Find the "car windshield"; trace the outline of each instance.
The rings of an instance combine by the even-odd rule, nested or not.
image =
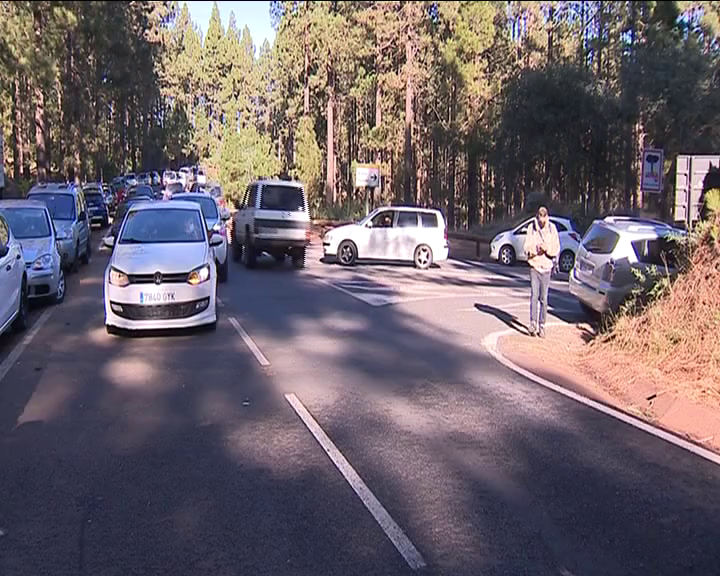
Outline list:
[[[153,209],[132,211],[127,214],[121,236],[118,243],[123,244],[187,243],[201,242],[205,241],[205,225],[201,220],[199,211],[179,208],[181,209]]]
[[[295,212],[300,211],[305,211],[305,207],[302,189],[294,186],[272,185],[267,185],[262,188],[261,204],[259,208],[267,210],[275,210]]]
[[[89,206],[101,206],[104,200],[102,194],[94,192],[86,193],[86,201]]]
[[[76,216],[75,211],[75,198],[70,194],[39,194],[35,195],[30,195],[29,198],[40,200],[46,204],[53,220],[66,220],[70,221],[74,220]]]
[[[174,196],[172,200],[184,200],[198,203],[201,207],[203,215],[206,220],[218,219],[219,216],[216,203],[211,197]]]
[[[3,209],[3,212],[9,224],[13,234],[18,240],[38,238],[45,238],[51,236],[51,228],[45,210],[38,208],[18,208]]]

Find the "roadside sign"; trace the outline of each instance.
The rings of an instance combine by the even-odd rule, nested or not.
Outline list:
[[[676,162],[675,185],[674,220],[678,222],[684,222],[689,226],[700,219],[702,205],[701,200],[705,185],[706,176],[712,170],[720,170],[720,155],[678,155]]]
[[[369,164],[356,164],[355,179],[355,188],[375,188],[379,186],[380,182],[380,169],[379,165]]]
[[[642,157],[642,172],[641,189],[643,192],[658,193],[662,192],[662,185],[664,166],[664,151],[661,149],[644,149]]]

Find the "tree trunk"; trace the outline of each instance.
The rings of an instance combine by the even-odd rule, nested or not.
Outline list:
[[[412,135],[413,127],[413,110],[414,88],[412,82],[412,70],[414,55],[414,47],[411,38],[406,39],[406,82],[405,105],[405,123],[404,146],[404,170],[405,174],[404,191],[404,199],[406,203],[412,203],[414,184]]]
[[[23,135],[22,140],[23,154],[22,152],[23,176],[28,181],[31,177],[30,163],[31,155],[31,143],[34,137],[34,132],[31,122],[31,110],[28,104],[30,92],[30,84],[27,77],[23,77],[22,88],[22,96],[21,105],[23,105],[22,124],[22,129]]]
[[[46,140],[45,125],[45,115],[44,94],[41,78],[35,78],[34,87],[35,115],[35,132],[36,154],[37,176],[38,181],[45,181],[47,177]],[[36,3],[33,10],[34,46],[35,56],[39,61],[43,40],[43,23],[41,7]]]
[[[335,90],[335,81],[332,66],[332,60],[328,58],[327,66],[328,82],[327,121],[327,153],[326,176],[326,183],[325,190],[326,202],[330,205],[334,205],[336,200],[335,179],[334,128]]]
[[[303,109],[305,117],[310,115],[310,100],[309,77],[309,58],[308,35],[307,23],[304,30],[304,105]]]
[[[456,164],[457,156],[454,144],[450,143],[449,156],[448,195],[447,213],[448,227],[450,230],[454,230],[456,225],[455,220],[455,201],[456,193],[455,189],[456,185]]]
[[[19,181],[22,175],[21,171],[24,163],[23,158],[23,121],[22,100],[20,74],[16,73],[14,78],[13,107],[12,142],[13,154],[13,175],[15,180]]]
[[[468,161],[467,168],[467,183],[468,221],[468,228],[470,228],[478,222],[478,155],[472,144],[469,144],[467,150]]]

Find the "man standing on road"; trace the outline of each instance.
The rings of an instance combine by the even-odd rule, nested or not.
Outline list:
[[[535,219],[529,224],[524,245],[524,250],[528,257],[528,262],[530,266],[531,284],[530,324],[529,333],[532,337],[537,335],[544,339],[549,287],[554,261],[560,250],[558,233],[554,224],[549,220],[547,207],[541,206],[538,210]],[[538,312],[538,304],[540,304],[540,309]]]

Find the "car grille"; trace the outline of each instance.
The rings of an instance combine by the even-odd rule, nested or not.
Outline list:
[[[128,275],[129,284],[155,284],[155,273],[151,274],[146,274]],[[180,283],[186,282],[189,273],[175,273],[171,274],[163,274],[161,284]]]
[[[202,299],[188,302],[158,305],[142,305],[111,302],[110,305],[114,313],[122,318],[130,320],[167,320],[188,318],[204,311],[209,305],[209,298]]]

